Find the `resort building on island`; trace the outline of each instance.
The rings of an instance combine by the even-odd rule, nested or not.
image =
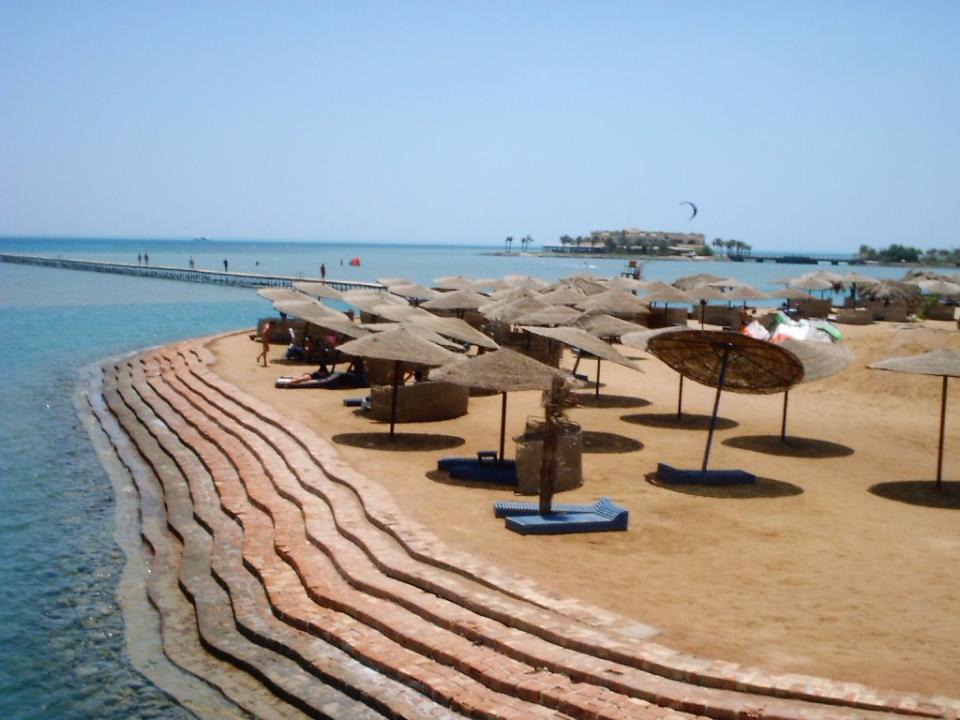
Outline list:
[[[572,237],[568,235],[561,236],[559,244],[545,244],[542,249],[547,252],[578,254],[596,254],[613,252],[631,254],[704,254],[706,250],[705,236],[701,233],[685,233],[628,228],[621,230],[599,230],[591,232],[589,236]]]

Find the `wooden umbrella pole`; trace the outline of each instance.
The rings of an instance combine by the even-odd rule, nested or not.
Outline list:
[[[507,408],[507,393],[502,391],[501,418],[500,439],[498,460],[501,464],[504,460],[505,446],[505,428]]]
[[[706,445],[702,467],[702,475],[706,474],[712,442],[717,420],[721,392],[723,387],[731,345],[725,345],[721,361],[721,365],[715,400]]]
[[[940,417],[940,426],[936,480],[938,490],[942,490],[942,471],[945,429],[945,421],[948,385],[948,376],[943,376],[941,408]]]
[[[678,396],[677,417],[678,421],[682,419],[682,410],[683,388],[683,384],[684,376],[680,373],[679,389]]]
[[[787,416],[788,402],[789,390],[785,390],[784,394],[783,409],[782,413],[781,436],[781,442],[786,445],[786,430]]]
[[[600,371],[601,359],[598,355],[597,360],[596,383],[595,398],[599,400],[600,384]]]
[[[401,362],[397,360],[394,365],[391,414],[389,435],[392,441],[394,439],[395,421],[397,412],[398,392],[401,366]]]

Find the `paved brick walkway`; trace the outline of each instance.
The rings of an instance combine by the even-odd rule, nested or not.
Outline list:
[[[200,341],[160,348],[107,367],[91,395],[90,406],[140,493],[143,537],[153,550],[148,594],[161,613],[164,651],[172,662],[207,680],[246,711],[261,717],[558,718],[755,718],[815,720],[901,716],[960,719],[960,702],[945,698],[927,698],[800,675],[783,675],[682,653],[645,639],[646,627],[571,599],[552,596],[526,580],[444,547],[429,531],[406,518],[379,484],[351,470],[326,441],[222,380],[208,368],[213,357]]]

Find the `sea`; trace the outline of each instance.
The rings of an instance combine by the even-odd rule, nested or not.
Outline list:
[[[135,671],[124,645],[124,624],[116,593],[125,558],[114,537],[114,500],[112,486],[77,415],[73,398],[82,369],[98,360],[181,339],[254,326],[258,318],[271,315],[271,306],[249,289],[0,263],[0,645],[0,718],[34,718],[188,718],[191,714]],[[429,286],[439,276],[498,277],[511,273],[533,275],[550,281],[582,271],[612,277],[625,268],[621,259],[496,254],[503,246],[413,245],[342,243],[186,241],[40,238],[0,238],[0,252],[135,263],[146,254],[150,264],[186,267],[192,258],[197,268],[221,270],[226,259],[231,271],[319,277],[322,263],[329,279],[372,281],[385,277],[404,277]],[[726,262],[656,261],[645,264],[644,279],[669,281],[701,271],[736,278],[770,291],[770,280],[811,271],[814,266]],[[856,270],[880,278],[902,278],[903,268],[867,266]],[[822,266],[843,273],[851,268]]]

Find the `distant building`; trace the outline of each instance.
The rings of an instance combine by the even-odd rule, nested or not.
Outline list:
[[[626,228],[622,230],[600,230],[591,232],[590,237],[572,238],[565,235],[560,244],[543,246],[544,251],[577,254],[591,254],[610,252],[646,254],[652,250],[662,254],[668,253],[683,254],[691,252],[697,252],[706,246],[705,236],[700,233],[683,233]]]

